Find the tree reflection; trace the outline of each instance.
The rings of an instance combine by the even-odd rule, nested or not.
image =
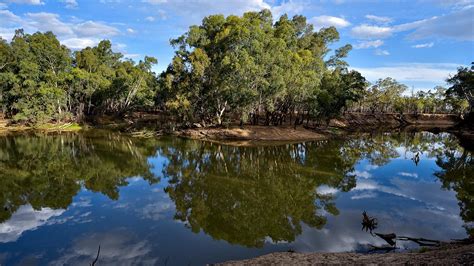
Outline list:
[[[324,193],[323,189],[348,191],[356,186],[355,164],[364,158],[371,164],[381,166],[400,156],[400,147],[413,154],[419,152],[428,157],[434,157],[441,170],[435,174],[442,182],[444,187],[456,191],[461,208],[461,216],[468,223],[474,223],[474,165],[472,152],[462,148],[454,135],[441,134],[398,132],[387,134],[365,134],[344,139],[260,147],[238,147],[174,138],[165,138],[160,140],[128,138],[116,133],[103,133],[98,136],[89,134],[33,135],[7,136],[0,139],[0,222],[7,220],[21,205],[30,204],[36,211],[46,206],[55,209],[68,207],[81,187],[104,194],[115,200],[119,198],[119,187],[127,185],[127,177],[140,176],[152,183],[159,181],[151,172],[148,157],[158,152],[167,159],[162,172],[168,180],[167,192],[176,205],[175,219],[182,221],[194,232],[202,231],[214,238],[250,247],[262,247],[266,241],[293,241],[302,231],[302,223],[314,228],[322,228],[326,223],[327,214],[338,215],[332,194]]]
[[[160,152],[168,158],[169,162],[164,169],[164,176],[169,178],[169,185],[166,189],[176,206],[175,218],[184,222],[195,232],[203,231],[216,239],[222,239],[234,244],[239,244],[251,247],[262,247],[267,236],[273,241],[293,241],[301,232],[301,222],[316,228],[323,228],[327,219],[322,215],[321,208],[334,215],[339,213],[333,202],[331,194],[318,193],[316,188],[325,185],[347,191],[355,186],[355,176],[351,174],[357,158],[344,155],[340,142],[328,141],[289,145],[265,147],[234,147],[196,141],[186,141],[173,138],[172,145],[161,148]]]
[[[459,146],[457,141],[453,139],[446,139],[444,143],[444,150],[437,155],[436,163],[442,169],[434,174],[440,179],[443,184],[443,187],[456,191],[461,212],[460,215],[466,224],[465,226],[468,233],[472,236],[474,236],[474,166],[474,161],[473,152]]]
[[[46,206],[55,209],[68,207],[72,202],[73,198],[79,191],[82,185],[92,191],[103,193],[112,199],[119,199],[118,187],[127,185],[127,177],[140,175],[150,182],[158,182],[157,178],[152,175],[146,158],[154,153],[154,144],[149,141],[129,139],[116,134],[101,134],[101,136],[89,136],[77,134],[47,135],[36,135],[8,136],[0,138],[0,207],[0,222],[7,220],[21,205],[30,204],[36,211]]]

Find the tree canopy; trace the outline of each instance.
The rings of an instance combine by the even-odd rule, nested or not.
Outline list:
[[[226,113],[232,113],[245,122],[251,118],[256,124],[260,113],[266,114],[266,124],[281,122],[282,118],[292,112],[304,112],[326,117],[339,113],[349,101],[357,100],[365,89],[366,81],[359,72],[347,70],[348,64],[343,60],[351,49],[349,44],[338,49],[331,55],[328,47],[339,39],[339,34],[334,27],[324,28],[319,31],[314,31],[313,26],[307,23],[305,16],[295,16],[291,19],[284,14],[274,24],[272,14],[267,9],[260,12],[249,12],[240,17],[216,15],[206,17],[200,26],[191,26],[185,34],[171,41],[176,50],[176,54],[168,68],[161,76],[161,82],[163,89],[161,100],[163,105],[180,115],[183,120],[200,120],[205,122],[221,124]]]
[[[248,12],[240,16],[213,15],[205,17],[200,25],[193,25],[182,35],[170,41],[175,50],[175,54],[167,69],[157,76],[151,69],[158,59],[146,56],[142,60],[135,62],[112,50],[112,43],[105,39],[95,46],[72,52],[58,40],[52,32],[27,34],[22,30],[17,30],[11,42],[0,39],[0,107],[3,114],[17,123],[34,124],[49,122],[76,121],[81,122],[92,116],[106,114],[122,116],[131,111],[159,110],[184,126],[198,121],[204,125],[219,125],[233,121],[248,122],[253,124],[278,125],[294,122],[295,126],[305,121],[327,122],[347,110],[376,112],[421,113],[449,112],[461,114],[467,111],[472,112],[474,103],[473,74],[474,64],[471,68],[461,67],[456,75],[446,81],[452,86],[447,89],[438,87],[431,91],[406,94],[407,87],[391,78],[380,79],[371,86],[359,72],[352,70],[345,60],[352,48],[349,43],[333,50],[339,40],[339,34],[335,27],[322,28],[316,31],[304,16],[298,15],[291,18],[285,15],[275,19],[268,9],[257,12]]]
[[[150,67],[158,61],[154,58],[148,57],[136,64],[132,61],[124,59],[120,53],[113,52],[111,42],[106,40],[102,41],[95,47],[89,47],[73,53],[65,46],[61,44],[52,32],[29,34],[25,34],[23,30],[17,30],[10,44],[1,39],[0,46],[0,101],[2,110],[15,121],[33,124],[50,121],[58,121],[71,119],[82,120],[85,115],[103,112],[124,112],[137,106],[142,108],[154,105],[154,99],[156,79]]]

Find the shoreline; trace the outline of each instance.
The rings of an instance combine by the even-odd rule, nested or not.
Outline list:
[[[295,128],[286,126],[259,126],[247,125],[243,127],[234,126],[226,128],[198,128],[179,130],[171,133],[172,135],[194,139],[213,141],[247,142],[276,142],[280,141],[284,142],[293,141],[300,141],[323,140],[327,139],[336,134],[326,131],[326,132],[314,129],[309,129],[299,126]]]
[[[395,114],[375,114],[347,113],[343,117],[331,120],[328,125],[323,126],[314,124],[298,125],[295,129],[294,125],[286,124],[275,126],[251,125],[246,124],[242,127],[233,123],[226,127],[206,127],[196,126],[192,128],[165,130],[170,127],[160,117],[154,116],[149,117],[145,116],[134,117],[122,120],[104,119],[98,118],[95,122],[82,124],[72,123],[48,123],[36,126],[14,125],[9,125],[9,120],[0,119],[0,135],[25,132],[43,132],[47,133],[62,132],[77,132],[85,130],[101,129],[115,131],[135,137],[149,138],[169,135],[238,146],[265,145],[274,145],[280,143],[298,142],[324,140],[349,136],[353,134],[380,131],[415,131],[446,132],[473,139],[474,133],[472,129],[462,126],[454,115],[438,115],[428,114],[415,117],[406,115],[402,120]]]
[[[230,261],[216,264],[218,265],[317,265],[326,264],[355,265],[364,265],[368,264],[385,265],[424,265],[428,264],[441,265],[472,265],[474,258],[474,244],[464,245],[459,245],[449,244],[438,248],[414,250],[406,252],[378,253],[370,254],[349,252],[327,253],[320,253],[316,252],[310,253],[282,252],[273,253],[249,259]]]

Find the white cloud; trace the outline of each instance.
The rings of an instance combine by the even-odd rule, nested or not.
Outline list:
[[[459,64],[439,64],[435,63],[431,64],[425,63],[405,63],[403,64],[397,64],[388,66],[369,68],[359,68],[355,67],[354,69],[362,73],[362,75],[370,81],[374,81],[389,76],[399,81],[404,82],[412,81],[436,83],[437,84],[444,84],[444,80],[450,75],[456,72],[456,70]]]
[[[413,39],[423,39],[433,37],[442,39],[445,38],[451,38],[464,41],[474,41],[474,24],[473,22],[474,6],[469,6],[460,10],[447,15],[420,21],[415,23],[415,25],[404,25],[407,26],[412,26],[416,29],[408,36]]]
[[[380,40],[375,40],[373,41],[365,41],[359,42],[356,44],[354,46],[355,49],[362,49],[373,48],[377,48],[383,45],[384,43],[384,41]]]
[[[362,192],[357,194],[353,196],[351,196],[351,199],[354,200],[365,199],[374,198],[378,195],[370,190],[366,192]]]
[[[367,179],[372,177],[372,173],[371,175],[368,171],[359,171],[357,170],[353,172],[353,174],[360,178],[364,178]]]
[[[291,0],[289,1],[283,2],[279,5],[277,6],[273,6],[270,8],[274,18],[275,19],[279,18],[281,15],[286,14],[295,14],[300,13],[303,11],[304,7],[302,3]]]
[[[8,10],[0,10],[0,21],[2,21],[0,28],[0,37],[10,41],[13,36],[16,28],[23,28],[28,33],[39,31],[45,32],[50,31],[57,35],[61,42],[72,49],[80,49],[97,44],[101,38],[106,38],[117,35],[120,33],[118,29],[100,22],[90,21],[82,21],[74,17],[68,22],[62,21],[58,14],[44,12],[34,13],[27,13],[22,17],[16,15]]]
[[[35,210],[29,205],[24,205],[19,208],[12,216],[9,220],[0,224],[0,243],[5,243],[15,241],[22,235],[25,231],[34,230],[43,225],[47,223],[50,218],[61,215],[65,210],[59,209],[60,210],[55,210],[48,208],[44,208],[40,210]]]
[[[42,12],[38,13],[27,13],[26,16],[29,20],[24,23],[28,27],[33,27],[40,31],[53,31],[57,35],[71,35],[74,33],[71,26],[59,20],[59,15],[51,13]]]
[[[134,31],[136,30],[134,30],[131,28],[127,28],[127,32],[131,34],[137,33]]]
[[[95,46],[100,42],[98,39],[82,38],[69,38],[61,41],[61,43],[73,50],[79,50],[87,47],[91,47]]]
[[[375,55],[382,56],[386,56],[390,55],[390,52],[386,50],[378,49],[375,51]]]
[[[403,24],[396,25],[391,27],[385,26],[380,26],[364,24],[354,27],[351,32],[354,37],[361,39],[388,38],[389,37],[396,33],[403,32],[409,32],[408,38],[413,39],[439,38],[442,39],[449,38],[464,41],[470,41],[474,40],[474,26],[473,22],[474,5],[468,5],[447,15],[425,19]]]
[[[78,24],[79,25],[74,26],[74,31],[78,36],[87,37],[105,37],[114,36],[118,34],[119,34],[119,30],[116,28],[102,23],[91,21],[86,21],[86,22]]]
[[[425,3],[431,4],[434,3],[443,7],[451,7],[455,9],[462,8],[466,6],[472,5],[474,4],[474,0],[420,0],[420,2]]]
[[[171,1],[165,0],[142,0],[142,2],[158,7],[164,11],[171,14],[175,14],[184,18],[187,24],[192,23],[199,23],[203,17],[213,14],[222,14],[226,15],[233,14],[239,15],[248,11],[259,11],[263,9],[271,9],[271,6],[262,0],[228,0],[224,1],[204,0],[175,0]]]
[[[113,43],[112,45],[112,49],[115,51],[122,53],[127,53],[127,50],[126,52],[127,45],[123,43]],[[142,180],[142,178],[140,177],[133,177],[128,179],[129,182],[137,182]]]
[[[430,48],[434,46],[434,43],[432,42],[428,43],[426,43],[414,45],[413,44],[412,48]]]
[[[363,24],[352,28],[351,32],[354,37],[362,39],[384,38],[390,37],[392,35],[393,29],[389,27],[374,26],[372,25]]]
[[[60,1],[64,3],[66,8],[71,9],[77,8],[78,6],[78,4],[76,0],[62,0]]]
[[[231,15],[229,14],[239,15],[249,11],[260,11],[263,9],[271,9],[274,19],[286,13],[290,15],[300,13],[304,10],[305,2],[297,0],[288,0],[282,1],[278,4],[275,4],[276,1],[255,0],[227,0],[223,1],[207,0],[141,0],[145,3],[159,8],[158,12],[161,19],[165,19],[167,18],[166,14],[172,14],[182,17],[186,25],[199,23],[203,17],[214,14]]]
[[[6,9],[8,7],[6,3],[1,3],[0,1],[0,11],[2,9]]]
[[[339,191],[336,188],[330,187],[326,185],[320,185],[316,190],[317,193],[321,195],[332,195],[337,193]]]
[[[378,23],[382,23],[383,24],[392,22],[392,19],[388,17],[386,17],[378,16],[369,14],[364,17],[366,18],[373,21]]]
[[[399,171],[398,175],[409,177],[411,177],[418,178],[418,174],[416,173],[400,172]]]
[[[312,18],[308,20],[308,22],[313,24],[314,25],[316,30],[318,30],[322,28],[333,26],[337,28],[343,28],[349,26],[351,23],[343,18],[339,17],[329,16],[324,15],[322,16],[312,17]]]
[[[22,19],[21,18],[10,11],[8,10],[0,10],[0,21],[2,21],[0,25],[0,26],[5,27],[12,26],[16,25],[22,21]]]
[[[144,19],[147,21],[152,22],[156,20],[156,18],[152,16],[149,16]]]
[[[8,2],[12,3],[21,4],[38,5],[43,5],[44,3],[40,0],[8,0]]]
[[[62,253],[64,255],[49,264],[52,265],[86,265],[93,261],[97,254],[97,249],[100,243],[101,249],[99,262],[104,265],[115,265],[118,263],[121,265],[154,265],[158,264],[158,259],[151,254],[151,243],[146,240],[142,240],[128,231],[122,230],[118,230],[102,233],[94,233],[83,236],[75,240],[72,246]]]
[[[156,221],[158,221],[164,219],[168,214],[168,216],[172,215],[173,210],[173,206],[171,203],[167,202],[155,202],[157,203],[153,203],[145,205],[142,209],[138,210],[139,213],[143,220],[144,219],[150,219]]]

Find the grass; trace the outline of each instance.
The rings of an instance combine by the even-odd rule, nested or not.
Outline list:
[[[39,125],[32,127],[35,129],[49,131],[78,131],[83,129],[84,128],[80,125],[76,123],[47,123]]]

